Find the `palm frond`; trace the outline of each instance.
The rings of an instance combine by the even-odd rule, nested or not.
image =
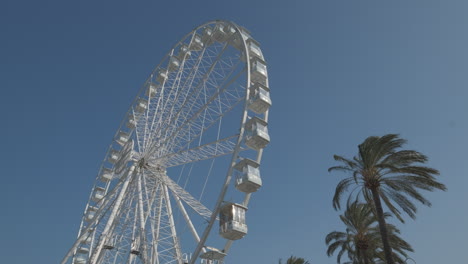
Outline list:
[[[385,191],[380,191],[380,197],[383,201],[384,203],[390,211],[400,222],[404,223],[404,219],[401,216],[401,212],[395,207],[391,201],[387,196]]]
[[[333,199],[333,206],[335,210],[340,209],[340,204],[341,196],[348,188],[353,183],[354,179],[352,178],[347,178],[342,180],[338,183],[338,184],[335,190],[335,193]]]

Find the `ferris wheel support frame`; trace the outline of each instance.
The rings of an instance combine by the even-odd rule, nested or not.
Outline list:
[[[189,264],[194,264],[203,250],[202,259],[224,259],[233,242],[246,234],[245,213],[252,194],[262,185],[258,169],[264,148],[269,141],[267,128],[268,109],[271,104],[266,66],[259,44],[251,37],[249,32],[231,22],[217,20],[199,26],[180,40],[152,73],[127,113],[128,117],[123,120],[107,153],[108,159],[103,162],[84,212],[77,239],[61,263],[67,264],[70,259],[75,264],[117,263],[118,259],[127,263],[181,264],[188,258]],[[235,195],[242,204],[233,204],[241,208],[241,229],[226,231],[224,223],[221,235],[226,241],[222,251],[205,245],[219,214],[221,219],[225,219],[227,205],[233,206],[223,199],[236,176],[235,186],[241,193]],[[209,210],[201,201],[214,162],[217,158],[228,154],[232,155],[230,160],[218,159],[228,163],[227,171],[213,210]],[[213,159],[205,180],[199,199],[193,197],[193,189],[185,190],[193,165],[208,159]],[[233,135],[224,135],[225,120],[231,121],[233,115],[223,118],[235,108],[234,113],[241,116],[239,132]],[[195,240],[186,245],[185,238],[181,240],[193,253],[183,255],[178,229],[185,224]],[[166,174],[166,168],[178,167],[182,176],[185,164],[192,163],[183,187],[174,181],[177,174]],[[195,56],[186,61],[187,53],[181,54],[184,44],[189,53],[195,51]],[[175,223],[173,208],[185,221]],[[258,176],[258,181],[246,176],[244,169]],[[113,174],[106,180],[101,179],[108,170]],[[170,68],[175,57],[178,66],[175,70]],[[255,128],[255,133],[267,133],[263,139],[257,134],[251,139]],[[219,38],[213,33],[217,30],[226,34]],[[152,91],[152,85],[159,84],[161,89]],[[218,191],[222,178],[215,185],[211,184]],[[195,215],[202,217],[207,223],[201,222]],[[195,211],[188,212],[184,206],[188,206]],[[161,80],[160,73],[165,71],[165,77]],[[197,37],[200,45],[192,47],[192,43],[197,43]],[[155,84],[152,76],[158,73]],[[127,140],[121,138],[122,133],[127,135]],[[177,206],[172,208],[171,198]],[[239,81],[248,83],[245,88]],[[205,173],[209,163],[204,163]],[[180,53],[173,53],[178,46]],[[210,34],[206,37],[207,30],[212,30]],[[110,180],[120,178],[117,183]],[[146,97],[144,90],[148,84]],[[194,252],[190,247],[196,245]],[[239,105],[243,101],[243,109]],[[254,116],[249,116],[251,110]],[[209,139],[206,144],[206,134]]]

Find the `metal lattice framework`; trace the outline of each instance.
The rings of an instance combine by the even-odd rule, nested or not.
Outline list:
[[[107,153],[84,211],[77,239],[61,263],[85,264],[110,263],[193,264],[202,256],[201,263],[222,263],[234,239],[226,235],[222,238],[212,231],[214,224],[220,221],[218,216],[228,194],[230,202],[240,203],[246,209],[252,193],[260,187],[262,181],[253,179],[246,168],[243,181],[241,164],[254,164],[249,169],[257,170],[261,160],[263,149],[269,142],[267,127],[268,109],[270,104],[266,64],[258,44],[245,29],[227,21],[213,21],[196,28],[175,45],[145,82],[121,124]],[[216,250],[205,245],[217,246]]]

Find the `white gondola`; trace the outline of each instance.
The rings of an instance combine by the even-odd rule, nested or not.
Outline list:
[[[124,146],[128,141],[130,137],[131,136],[127,133],[122,131],[120,131],[117,136],[116,138],[116,142],[121,146]]]
[[[251,80],[253,82],[258,82],[264,84],[266,84],[267,74],[267,67],[265,62],[259,58],[253,57],[251,60],[251,70],[250,68]]]
[[[135,255],[139,255],[140,254],[139,243],[138,238],[137,240],[133,240],[131,244],[131,249],[130,253]]]
[[[97,203],[98,202],[104,197],[105,193],[105,189],[101,187],[95,187],[94,192],[92,198],[93,201]]]
[[[250,57],[255,57],[261,60],[264,60],[264,58],[258,42],[251,38],[250,37],[247,41],[247,45],[249,52]]]
[[[223,42],[226,41],[227,35],[225,31],[225,25],[221,24],[218,24],[214,30],[213,33],[213,39],[219,42]]]
[[[200,256],[201,259],[208,260],[213,260],[211,261],[218,260],[222,260],[227,254],[220,250],[215,248],[206,246],[206,252],[202,253]],[[212,263],[214,263],[215,262],[210,262]],[[210,263],[209,262],[205,262],[208,263]]]
[[[195,34],[193,37],[189,47],[190,50],[193,50],[198,51],[203,49],[204,45],[202,41],[202,39],[200,35],[199,34]]]
[[[81,239],[81,243],[84,244],[88,245],[91,244],[92,238],[91,236],[86,236]]]
[[[88,248],[80,247],[77,251],[75,256],[74,263],[75,264],[86,264],[88,259],[89,251],[89,249]]]
[[[191,53],[189,47],[185,44],[184,44],[179,47],[179,51],[177,55],[178,59],[181,61],[191,56]]]
[[[159,88],[157,84],[153,83],[150,83],[148,86],[147,90],[146,91],[146,96],[150,98],[154,98],[152,97],[156,96],[158,89]]]
[[[106,243],[103,245],[103,249],[111,250],[115,248],[112,244],[108,243]]]
[[[259,150],[264,148],[270,142],[270,138],[268,133],[267,122],[257,117],[253,117],[247,121],[246,125],[246,129],[245,144],[249,147],[255,150]]]
[[[236,188],[241,191],[246,193],[250,193],[255,192],[262,186],[262,181],[260,175],[259,164],[253,160],[247,159],[243,159],[234,166],[236,170]]]
[[[160,69],[158,72],[158,76],[157,74],[156,80],[161,84],[162,84],[167,80],[168,76],[167,71],[164,69]]]
[[[98,209],[97,207],[92,206],[88,206],[85,219],[88,223],[89,222],[93,220],[95,216]]]
[[[269,90],[269,88],[262,84],[258,83],[254,83],[250,88],[250,92],[249,96],[248,105],[249,109],[253,111],[258,114],[266,112],[272,104],[270,97]]]
[[[243,43],[244,39],[246,42],[249,38],[250,40],[250,35],[245,29],[241,29],[240,32],[240,34],[234,35],[236,36],[231,39],[231,45],[235,48],[239,50],[243,50]]]
[[[111,149],[109,153],[108,161],[113,164],[114,164],[119,160],[120,156],[120,155],[119,151],[112,149]]]
[[[135,129],[137,122],[136,118],[133,114],[129,114],[128,119],[126,125],[129,129]]]
[[[224,238],[230,240],[236,240],[240,239],[246,235],[248,230],[245,220],[245,215],[247,208],[239,204],[231,203],[226,203],[221,207],[219,216],[220,222],[220,235]]]
[[[102,168],[101,172],[100,173],[100,180],[103,182],[108,182],[113,179],[113,173],[111,169],[107,168]]]
[[[236,30],[233,26],[229,25],[225,27],[224,30],[227,36],[230,37],[232,35],[236,32]]]
[[[171,57],[169,61],[168,71],[169,70],[171,72],[178,70],[180,66],[180,62],[178,58],[174,57]]]
[[[209,46],[209,45],[213,44],[214,41],[212,37],[213,35],[213,29],[211,27],[208,27],[204,28],[202,36],[202,42],[203,42],[205,46]]]
[[[83,236],[81,239],[81,243],[85,245],[90,245],[92,241],[92,232],[94,231],[92,227],[91,229],[88,230],[88,234]]]
[[[111,250],[115,248],[115,244],[114,240],[116,239],[109,238],[104,242],[103,247],[104,249]]]
[[[148,101],[144,99],[139,99],[137,102],[137,103],[135,107],[135,111],[139,113],[140,113],[144,112],[147,108]]]

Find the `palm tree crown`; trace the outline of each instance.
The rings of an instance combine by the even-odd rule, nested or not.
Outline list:
[[[327,255],[330,256],[334,254],[336,250],[339,250],[337,257],[337,263],[341,263],[342,256],[346,253],[350,261],[346,263],[364,263],[368,264],[373,263],[378,263],[384,260],[382,241],[377,224],[377,219],[370,205],[356,202],[348,203],[344,214],[339,216],[341,220],[346,226],[346,232],[342,232],[336,231],[329,233],[326,237],[325,241],[328,246]],[[399,262],[408,257],[406,251],[413,251],[411,246],[399,236],[400,231],[393,225],[387,223],[387,229],[389,234],[390,244],[394,251],[393,256]],[[388,213],[383,216],[390,217]]]
[[[343,164],[329,168],[329,172],[334,171],[350,172],[352,176],[344,179],[338,183],[333,200],[334,209],[339,209],[341,196],[352,185],[358,185],[349,196],[353,195],[354,190],[359,190],[356,195],[357,199],[361,194],[367,202],[374,205],[379,223],[387,264],[394,264],[391,248],[389,244],[381,200],[400,221],[404,223],[400,209],[414,219],[417,209],[412,200],[416,200],[427,206],[432,204],[418,191],[423,190],[432,191],[436,189],[446,190],[445,186],[434,178],[440,173],[435,169],[420,165],[428,161],[426,156],[414,150],[400,150],[407,141],[394,134],[389,134],[381,137],[373,136],[367,138],[363,143],[358,146],[358,155],[350,159],[335,155],[334,159]]]
[[[428,159],[425,155],[413,150],[399,150],[407,141],[394,134],[389,134],[381,137],[373,136],[367,138],[359,147],[359,154],[351,160],[334,154],[334,159],[342,163],[342,165],[329,168],[328,171],[343,171],[352,173],[352,177],[344,179],[337,185],[333,201],[333,205],[335,209],[340,208],[340,198],[350,185],[357,184],[362,187],[360,191],[364,196],[367,201],[372,201],[371,189],[377,189],[380,197],[393,214],[402,222],[401,213],[394,205],[394,203],[412,218],[415,218],[416,208],[412,200],[407,198],[412,198],[430,207],[431,203],[419,193],[418,189],[432,191],[435,189],[446,190],[445,185],[437,181],[434,176],[439,175],[439,171],[429,167],[414,165],[426,163]]]

